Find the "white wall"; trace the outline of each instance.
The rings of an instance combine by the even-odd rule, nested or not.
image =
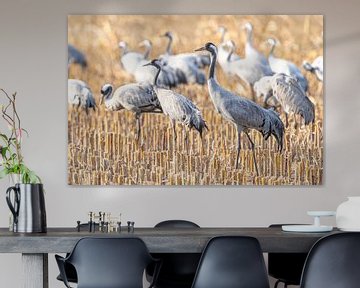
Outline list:
[[[27,162],[42,178],[46,188],[48,226],[73,226],[78,219],[85,220],[88,210],[103,210],[123,213],[125,220],[130,219],[136,222],[136,226],[151,226],[165,218],[184,218],[196,221],[202,226],[265,226],[277,222],[306,222],[312,220],[306,216],[306,210],[333,210],[349,195],[360,195],[358,185],[360,152],[359,113],[360,103],[359,86],[360,70],[360,33],[358,12],[360,7],[360,2],[327,0],[315,1],[260,0],[246,1],[164,1],[50,0],[2,0],[0,4],[0,86],[8,91],[17,91],[19,108],[24,126],[31,134],[24,144],[24,152]],[[158,13],[263,14],[325,14],[326,40],[356,33],[356,40],[352,36],[345,42],[328,43],[326,51],[326,108],[325,185],[318,187],[89,187],[67,187],[67,118],[66,114],[67,36],[67,14],[123,14],[127,13]],[[20,287],[20,256],[1,254],[0,259],[0,277],[3,287]],[[0,226],[8,225],[8,211],[5,201],[5,188],[9,185],[4,179],[0,184],[3,196],[0,202]],[[49,259],[50,265],[50,287],[63,287],[53,279],[57,272],[52,254]],[[334,219],[327,222],[334,224]]]

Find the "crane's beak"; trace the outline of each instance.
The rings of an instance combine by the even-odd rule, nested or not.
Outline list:
[[[152,63],[150,62],[141,66],[144,66],[142,67],[148,66],[152,66]]]
[[[200,48],[193,50],[196,51],[203,51],[207,49],[204,47],[200,47]]]
[[[102,95],[100,99],[100,105],[102,105],[104,101],[104,95]]]

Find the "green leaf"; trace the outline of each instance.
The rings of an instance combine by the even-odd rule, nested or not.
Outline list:
[[[8,142],[8,137],[4,134],[0,133],[0,138],[2,138],[4,142]]]
[[[0,179],[2,179],[8,175],[9,173],[8,169],[6,168],[5,168],[1,170],[0,173]]]

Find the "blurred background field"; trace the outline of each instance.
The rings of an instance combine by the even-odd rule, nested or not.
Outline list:
[[[323,119],[324,113],[322,84],[316,80],[314,75],[302,70],[309,82],[309,97],[315,105],[315,123],[296,130],[291,122],[285,132],[284,149],[281,153],[276,151],[275,139],[264,140],[260,133],[252,130],[251,134],[256,146],[256,156],[261,174],[257,177],[248,140],[243,136],[240,168],[235,170],[236,148],[236,131],[232,124],[224,120],[215,110],[207,91],[207,86],[191,85],[183,85],[173,89],[189,98],[200,108],[209,128],[204,134],[202,144],[198,132],[192,131],[189,135],[190,150],[185,149],[180,125],[178,129],[178,140],[175,148],[172,142],[172,133],[167,116],[150,114],[142,116],[142,132],[140,144],[135,142],[135,116],[129,111],[109,112],[99,104],[101,86],[106,83],[112,83],[115,87],[135,81],[121,67],[118,43],[122,40],[128,42],[130,50],[142,51],[138,44],[145,39],[150,39],[154,45],[150,58],[155,58],[164,53],[168,41],[159,35],[171,30],[174,34],[173,53],[190,52],[210,41],[217,44],[221,41],[217,29],[221,24],[228,29],[226,39],[232,39],[237,45],[237,54],[244,56],[245,31],[241,28],[247,21],[254,25],[254,46],[267,55],[270,49],[266,41],[270,36],[276,38],[280,43],[275,50],[275,56],[291,60],[300,68],[304,60],[312,60],[323,53],[323,16],[282,16],[202,15],[186,16],[182,15],[162,16],[125,15],[95,16],[74,15],[68,17],[68,42],[84,52],[88,61],[88,68],[84,70],[76,66],[69,67],[69,78],[80,79],[88,83],[94,94],[99,110],[87,114],[68,107],[68,183],[87,185],[197,185],[239,184],[244,185],[317,185],[323,183],[323,167],[324,143]],[[243,96],[250,97],[246,88],[241,89],[239,80],[225,76],[218,66],[217,79],[222,86]],[[283,113],[280,118],[285,119]]]

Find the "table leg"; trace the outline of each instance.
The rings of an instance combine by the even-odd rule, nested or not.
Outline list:
[[[22,262],[23,284],[23,288],[48,288],[48,254],[38,254],[22,253]]]

